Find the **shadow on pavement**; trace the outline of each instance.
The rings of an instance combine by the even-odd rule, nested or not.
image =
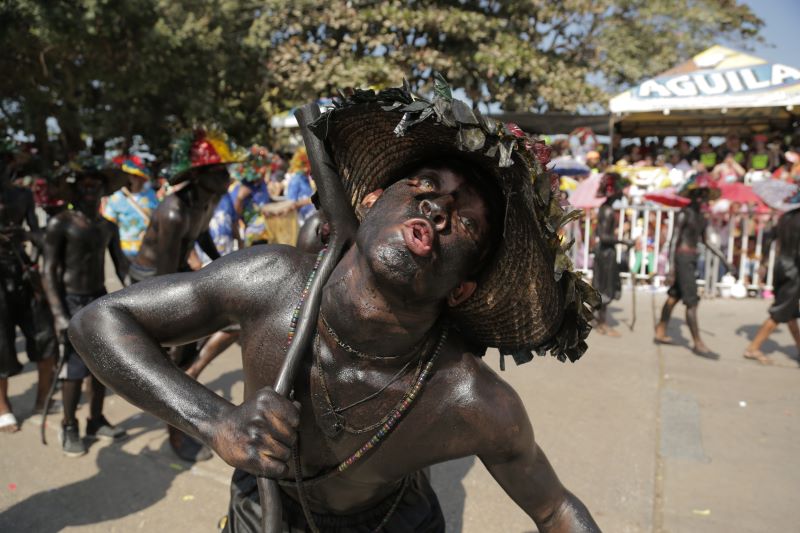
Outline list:
[[[203,385],[216,392],[229,401],[233,401],[233,387],[243,381],[243,371],[240,369],[236,369],[225,373],[217,377],[213,380]]]
[[[447,531],[456,533],[463,531],[463,518],[466,495],[466,490],[463,484],[463,480],[475,463],[475,457],[471,456],[435,465],[432,469],[431,481],[438,497],[444,514]]]
[[[0,513],[0,531],[18,531],[57,532],[69,527],[89,525],[119,518],[138,512],[156,503],[163,498],[178,472],[152,463],[152,467],[144,467],[141,455],[130,454],[112,445],[99,450],[97,458],[98,472],[92,477],[57,488],[35,494]]]

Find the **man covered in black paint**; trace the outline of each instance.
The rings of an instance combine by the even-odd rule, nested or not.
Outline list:
[[[48,224],[45,236],[44,256],[45,288],[55,320],[56,331],[61,335],[65,334],[71,317],[94,300],[106,294],[105,282],[105,252],[109,252],[118,277],[123,284],[128,270],[128,261],[121,248],[118,227],[112,222],[102,217],[99,211],[101,198],[124,185],[126,179],[122,173],[108,168],[101,157],[84,156],[68,164],[60,173],[60,179],[67,183],[63,188],[69,192],[72,207],[54,216]],[[71,458],[86,454],[86,447],[81,439],[76,414],[84,378],[91,376],[90,416],[86,426],[86,436],[112,441],[124,436],[124,431],[111,425],[102,414],[106,388],[88,369],[80,355],[66,342],[64,363],[58,378],[62,380],[62,396],[64,415],[62,423],[61,441],[63,453]]]
[[[407,88],[357,92],[319,120],[316,133],[327,142],[348,195],[362,220],[353,245],[347,250],[324,286],[314,341],[294,383],[294,402],[277,395],[273,389],[298,305],[315,270],[315,256],[292,247],[273,245],[253,247],[225,256],[197,272],[158,277],[104,298],[74,318],[69,334],[91,365],[123,397],[210,445],[227,463],[235,467],[226,531],[258,531],[261,512],[254,475],[280,479],[284,530],[423,532],[444,532],[444,516],[424,470],[429,465],[474,454],[543,533],[599,531],[587,508],[563,486],[537,442],[523,404],[512,388],[480,359],[486,346],[495,346],[521,364],[544,352],[575,361],[584,353],[595,292],[569,270],[556,230],[564,219],[543,161],[531,158],[539,143],[504,125],[478,117],[445,86],[438,86],[435,101],[413,99]],[[246,400],[236,407],[186,375],[166,359],[160,346],[186,343],[233,324],[240,324]]]
[[[227,164],[243,160],[245,154],[234,149],[223,132],[211,129],[197,128],[172,142],[172,161],[169,169],[171,185],[175,186],[175,192],[167,196],[153,213],[138,254],[131,265],[130,276],[134,283],[156,276],[190,271],[189,258],[196,242],[212,260],[218,259],[220,255],[208,231],[209,222],[219,201],[227,191],[230,180]],[[200,461],[210,459],[212,455],[210,449],[170,425],[168,429],[170,446],[180,458],[189,461]],[[184,370],[190,369],[195,361],[199,350],[198,343],[193,342],[180,346],[173,347],[169,352],[174,363]]]
[[[667,334],[667,328],[673,308],[681,300],[686,307],[686,321],[693,339],[693,352],[698,356],[718,361],[719,355],[710,350],[701,339],[697,313],[699,298],[697,290],[696,274],[700,243],[718,257],[729,272],[734,270],[721,252],[706,240],[707,221],[702,211],[704,205],[719,197],[720,189],[714,186],[708,174],[698,174],[689,179],[680,191],[680,195],[689,198],[691,203],[679,211],[676,217],[669,249],[670,270],[668,278],[668,297],[662,309],[661,318],[656,327],[654,342],[668,344],[673,342]]]
[[[26,253],[23,245],[26,240],[30,240],[38,246],[41,236],[34,208],[34,199],[30,190],[12,185],[13,176],[23,162],[13,143],[6,141],[0,148],[0,432],[16,432],[20,426],[12,410],[8,395],[8,379],[21,371],[22,367],[17,357],[15,342],[15,327],[19,327],[25,337],[27,357],[37,365],[38,378],[34,413],[41,413],[53,378],[55,357],[57,353],[57,345],[53,325],[53,319],[44,294],[37,266]]]
[[[597,194],[606,198],[598,213],[597,227],[598,245],[595,251],[593,277],[592,282],[595,289],[600,293],[602,301],[600,307],[595,314],[597,324],[595,329],[598,333],[614,337],[620,337],[619,332],[609,326],[607,321],[608,307],[612,301],[620,298],[621,292],[620,268],[618,263],[616,246],[621,243],[627,247],[633,246],[633,241],[617,239],[617,221],[613,207],[613,203],[622,197],[623,191],[629,182],[616,173],[606,173],[601,179]]]

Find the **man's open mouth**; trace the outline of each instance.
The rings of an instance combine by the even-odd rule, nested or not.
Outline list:
[[[417,256],[426,257],[431,255],[434,237],[434,230],[430,223],[426,220],[419,218],[406,221],[403,225],[402,232],[404,240],[409,250]]]

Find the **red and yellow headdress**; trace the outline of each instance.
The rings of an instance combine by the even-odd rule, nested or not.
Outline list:
[[[181,136],[172,143],[172,161],[170,167],[170,183],[175,184],[185,181],[188,170],[200,167],[216,165],[225,165],[244,161],[247,155],[245,151],[237,148],[223,131],[211,128],[199,127],[190,132]]]

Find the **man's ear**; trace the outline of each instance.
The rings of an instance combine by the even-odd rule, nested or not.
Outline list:
[[[357,206],[356,211],[357,217],[362,220],[366,214],[369,210],[383,193],[383,189],[379,188],[371,192],[364,197],[359,205]]]
[[[464,281],[452,290],[447,297],[447,303],[449,307],[455,307],[466,300],[474,293],[477,288],[477,283],[474,281]]]

